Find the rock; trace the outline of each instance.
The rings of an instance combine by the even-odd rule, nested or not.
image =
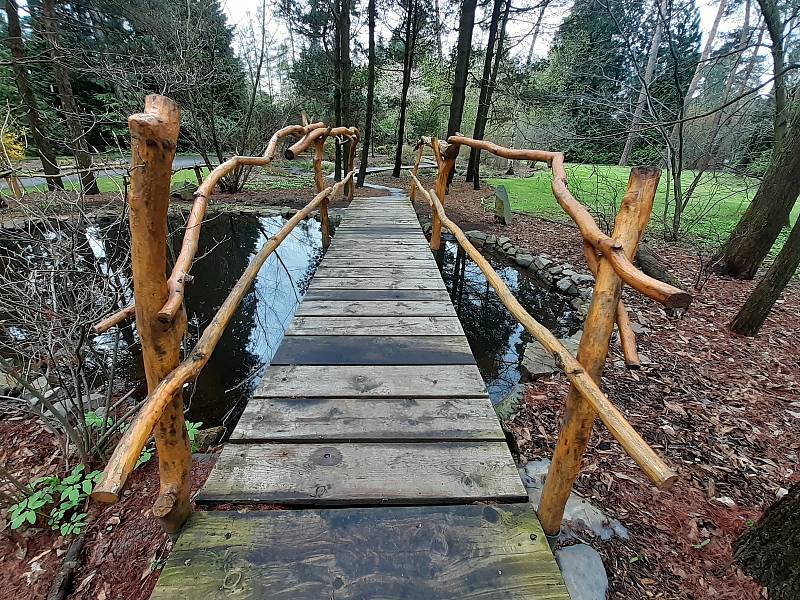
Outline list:
[[[195,440],[195,445],[198,449],[199,452],[207,449],[219,440],[225,434],[225,427],[219,426],[198,430]]]
[[[577,297],[572,299],[570,303],[575,310],[580,310],[584,304],[584,300],[579,297]]]
[[[584,287],[579,290],[580,296],[582,298],[588,300],[592,298],[593,294],[593,288],[591,287]]]
[[[535,277],[536,276],[547,285],[552,286],[554,281],[554,276],[545,270],[534,270]]]
[[[579,286],[592,285],[594,284],[594,277],[590,275],[575,273],[577,274],[571,275],[571,277],[574,283]],[[566,272],[563,273],[566,274]]]
[[[578,295],[578,291],[571,278],[565,277],[556,281],[556,287],[564,293],[575,296]]]
[[[562,271],[562,267],[559,265],[553,265],[547,268],[548,272],[554,275],[559,275]]]
[[[520,367],[522,371],[532,379],[536,379],[542,376],[551,374],[557,371],[554,358],[539,342],[534,340],[527,344],[524,352]],[[559,340],[571,354],[576,355],[581,332],[579,332],[569,338],[564,338]]]
[[[562,274],[565,276],[571,277],[577,275],[578,273],[570,269],[564,268],[562,266]]]
[[[518,265],[524,268],[528,268],[533,262],[534,258],[531,254],[524,253],[520,254],[518,253],[515,258]]]
[[[730,508],[734,508],[736,505],[735,501],[731,498],[727,496],[720,496],[722,497],[717,497],[712,500],[714,503]]]
[[[511,239],[506,236],[498,236],[496,244],[502,248],[504,248],[512,244]]]
[[[600,554],[590,546],[580,543],[570,546],[563,547],[556,551],[555,558],[561,570],[571,600],[605,600],[608,590],[608,578]]]
[[[542,255],[534,258],[533,263],[538,270],[544,270],[553,264],[553,261],[546,257]]]
[[[515,384],[507,395],[494,406],[497,416],[501,421],[505,421],[511,418],[516,411],[528,387],[526,384]]]
[[[486,233],[478,230],[472,230],[465,233],[465,234],[471,241],[476,240],[480,240],[485,241],[488,236]]]
[[[485,241],[486,245],[495,245],[497,242],[497,236],[493,235],[488,235]]]
[[[516,256],[517,252],[518,252],[518,248],[514,246],[510,246],[504,249],[504,253],[508,256],[512,257]]]
[[[563,263],[565,264],[561,265],[563,270],[569,270],[573,271],[577,268],[575,266],[569,263]]]

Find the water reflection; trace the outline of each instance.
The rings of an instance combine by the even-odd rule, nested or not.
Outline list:
[[[501,400],[520,379],[520,364],[524,350],[531,337],[502,303],[476,264],[468,258],[455,240],[446,238],[439,258],[442,275],[490,395],[493,402]],[[490,255],[486,258],[517,299],[530,314],[558,337],[567,337],[580,329],[580,321],[575,310],[565,298],[543,287],[532,277],[525,274],[502,259]]]
[[[185,391],[189,420],[204,422],[204,426],[225,425],[231,428],[253,392],[279,345],[299,302],[303,297],[322,254],[320,225],[317,221],[309,220],[300,223],[269,258],[261,269],[250,292],[245,296],[205,367]],[[223,302],[251,259],[263,245],[286,222],[281,216],[261,217],[248,214],[218,213],[207,218],[202,227],[196,263],[192,267],[193,283],[188,287],[185,300],[188,323],[187,350],[192,348]],[[144,381],[140,351],[126,353],[118,372],[126,381]],[[179,252],[185,225],[181,217],[171,216],[170,225],[173,257]],[[127,344],[138,351],[138,345]]]

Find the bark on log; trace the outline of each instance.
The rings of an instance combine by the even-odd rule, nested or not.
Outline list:
[[[580,469],[582,459],[589,441],[597,412],[579,388],[573,383],[567,396],[564,420],[542,493],[540,505],[537,512],[546,535],[555,535],[559,532],[566,504]],[[604,257],[599,261],[594,292],[578,350],[577,359],[591,379],[599,384],[606,359],[622,288],[622,281],[608,259]],[[627,192],[623,199],[615,222],[614,237],[629,258],[635,254],[642,229],[642,224],[651,213],[660,173],[657,169],[632,169]]]
[[[186,326],[186,318],[181,306],[176,318],[166,324],[156,317],[168,296],[166,276],[168,231],[167,224],[172,163],[176,152],[180,119],[179,109],[172,100],[164,96],[151,95],[146,98],[144,113],[129,117],[132,145],[131,185],[129,194],[132,266],[137,330],[140,338],[148,389],[151,394],[179,364],[181,342]],[[153,509],[166,532],[178,531],[189,514],[189,474],[191,466],[191,453],[184,420],[182,390],[178,389],[165,398],[164,409],[155,425],[154,433],[159,461],[160,492]]]

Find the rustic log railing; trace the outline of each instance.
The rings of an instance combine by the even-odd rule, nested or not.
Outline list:
[[[134,314],[141,342],[148,385],[148,397],[119,442],[92,494],[92,499],[103,502],[116,502],[148,439],[154,434],[159,458],[160,492],[152,510],[167,532],[177,532],[189,514],[189,478],[191,455],[183,414],[182,387],[204,367],[242,300],[265,262],[296,225],[346,189],[351,198],[353,193],[353,160],[359,132],[354,128],[328,128],[322,123],[286,127],[273,134],[263,157],[236,156],[215,168],[197,190],[186,228],[182,248],[170,277],[166,279],[167,217],[172,162],[177,144],[180,112],[176,104],[164,96],[151,95],[146,98],[145,112],[129,117],[132,142],[131,187],[129,198],[133,278],[136,303],[95,325],[95,331],[103,331]],[[179,362],[179,349],[186,325],[183,303],[184,285],[198,246],[200,229],[210,197],[221,177],[242,165],[266,166],[273,160],[280,139],[290,135],[301,137],[293,147],[293,159],[314,141],[318,148],[329,136],[347,136],[351,143],[349,171],[342,181],[322,188],[321,159],[315,163],[316,196],[281,227],[255,255],[185,360]],[[323,232],[329,221],[323,218]]]
[[[421,159],[424,146],[431,146],[439,167],[435,190],[426,191],[412,171],[412,190],[421,192],[432,209],[431,249],[439,250],[443,226],[451,232],[460,245],[479,267],[502,301],[514,316],[553,356],[557,365],[564,371],[571,384],[566,403],[564,421],[545,483],[538,512],[544,531],[550,535],[558,533],[566,504],[580,469],[581,461],[587,447],[595,417],[599,417],[623,448],[659,489],[669,489],[677,478],[676,474],[639,435],[598,387],[615,322],[619,328],[622,347],[629,365],[638,365],[635,339],[626,310],[620,299],[623,282],[668,307],[687,307],[693,298],[688,293],[645,275],[632,264],[640,238],[649,220],[660,174],[660,170],[644,168],[632,169],[627,191],[620,205],[612,237],[603,233],[588,212],[568,190],[563,153],[505,148],[489,142],[456,135],[450,137],[447,144],[423,138],[417,148],[417,165]],[[576,359],[567,351],[554,335],[525,311],[485,258],[468,240],[461,229],[447,217],[443,204],[449,178],[461,145],[479,148],[508,159],[547,162],[553,170],[553,196],[576,223],[584,240],[584,250],[589,267],[597,280]]]
[[[174,319],[182,303],[186,283],[192,279],[189,272],[198,248],[200,229],[210,198],[222,177],[243,166],[268,166],[274,160],[280,141],[289,136],[299,137],[299,141],[284,152],[284,157],[291,160],[298,157],[313,143],[315,144],[314,163],[314,180],[317,193],[324,189],[324,177],[322,170],[324,143],[330,137],[347,137],[350,147],[346,172],[353,171],[359,135],[358,129],[341,127],[331,128],[320,122],[310,124],[286,126],[272,135],[263,156],[234,156],[213,169],[193,194],[194,200],[187,222],[181,249],[167,283],[169,292],[167,300],[158,312],[158,319],[167,324]],[[97,323],[93,328],[95,333],[102,333],[132,316],[135,310],[133,303]],[[330,244],[330,222],[328,214],[328,201],[326,198],[319,207],[324,248]],[[349,180],[345,189],[348,199],[353,200],[354,184]],[[134,169],[130,169],[133,181]]]

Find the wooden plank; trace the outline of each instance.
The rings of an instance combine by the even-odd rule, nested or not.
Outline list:
[[[356,277],[345,278],[333,277],[327,277],[323,275],[315,275],[309,289],[332,288],[336,289],[357,288],[366,289],[403,290],[442,290],[446,289],[441,277],[424,279],[412,279]]]
[[[368,256],[355,257],[344,254],[338,254],[331,256],[325,255],[324,266],[361,268],[374,267],[401,268],[432,268],[438,270],[438,266],[432,255],[419,252],[411,254],[401,254],[383,255],[379,253],[373,253]]]
[[[249,402],[231,437],[229,442],[322,441],[345,441],[349,442],[368,441],[448,441],[485,440],[504,441],[504,435],[489,399],[362,399],[356,398],[332,399],[320,398],[276,399],[255,399]]]
[[[361,289],[313,289],[308,291],[304,297],[304,301],[318,300],[361,301],[431,301],[435,300],[446,301],[450,298],[445,291],[439,290],[383,290]]]
[[[484,396],[487,390],[476,365],[414,366],[276,366],[270,367],[255,393],[254,397],[457,397]]]
[[[334,250],[330,250],[323,256],[327,264],[334,264],[342,261],[359,262],[374,261],[381,264],[390,264],[390,261],[405,264],[412,261],[415,263],[420,262],[432,262],[436,267],[436,264],[431,253],[423,250],[402,250],[390,253],[381,251],[370,251],[342,250],[338,248]]]
[[[152,600],[226,600],[232,597],[243,600],[570,600],[560,573],[532,508],[525,504],[495,504],[487,505],[329,509],[298,511],[198,512],[192,514],[162,570]]]
[[[352,247],[361,251],[370,250],[368,251],[383,252],[387,248],[405,252],[426,249],[430,252],[430,248],[424,236],[420,238],[395,240],[374,239],[367,243],[359,239],[347,237],[338,238],[334,237],[331,249],[340,249],[344,246]]]
[[[448,316],[457,316],[451,303],[444,298],[437,301],[406,301],[402,300],[376,301],[347,301],[333,300],[327,301],[306,299],[299,305],[295,315],[300,316]]]
[[[271,365],[465,365],[476,364],[466,339],[462,336],[349,336],[333,335],[323,336],[289,336],[284,338],[277,352],[271,361]]]
[[[196,500],[203,503],[240,503],[263,502],[307,506],[410,504],[433,504],[489,501],[526,502],[527,494],[505,442],[371,443],[331,443],[322,444],[230,444],[224,447],[213,470]]]
[[[326,277],[345,278],[355,277],[364,278],[369,278],[418,279],[422,278],[441,279],[440,273],[436,267],[389,267],[385,268],[375,267],[372,268],[368,267],[363,268],[328,266],[323,262],[314,274],[314,278]]]
[[[418,335],[463,335],[464,333],[458,318],[444,317],[295,317],[288,328],[287,335],[405,335],[409,336]]]

